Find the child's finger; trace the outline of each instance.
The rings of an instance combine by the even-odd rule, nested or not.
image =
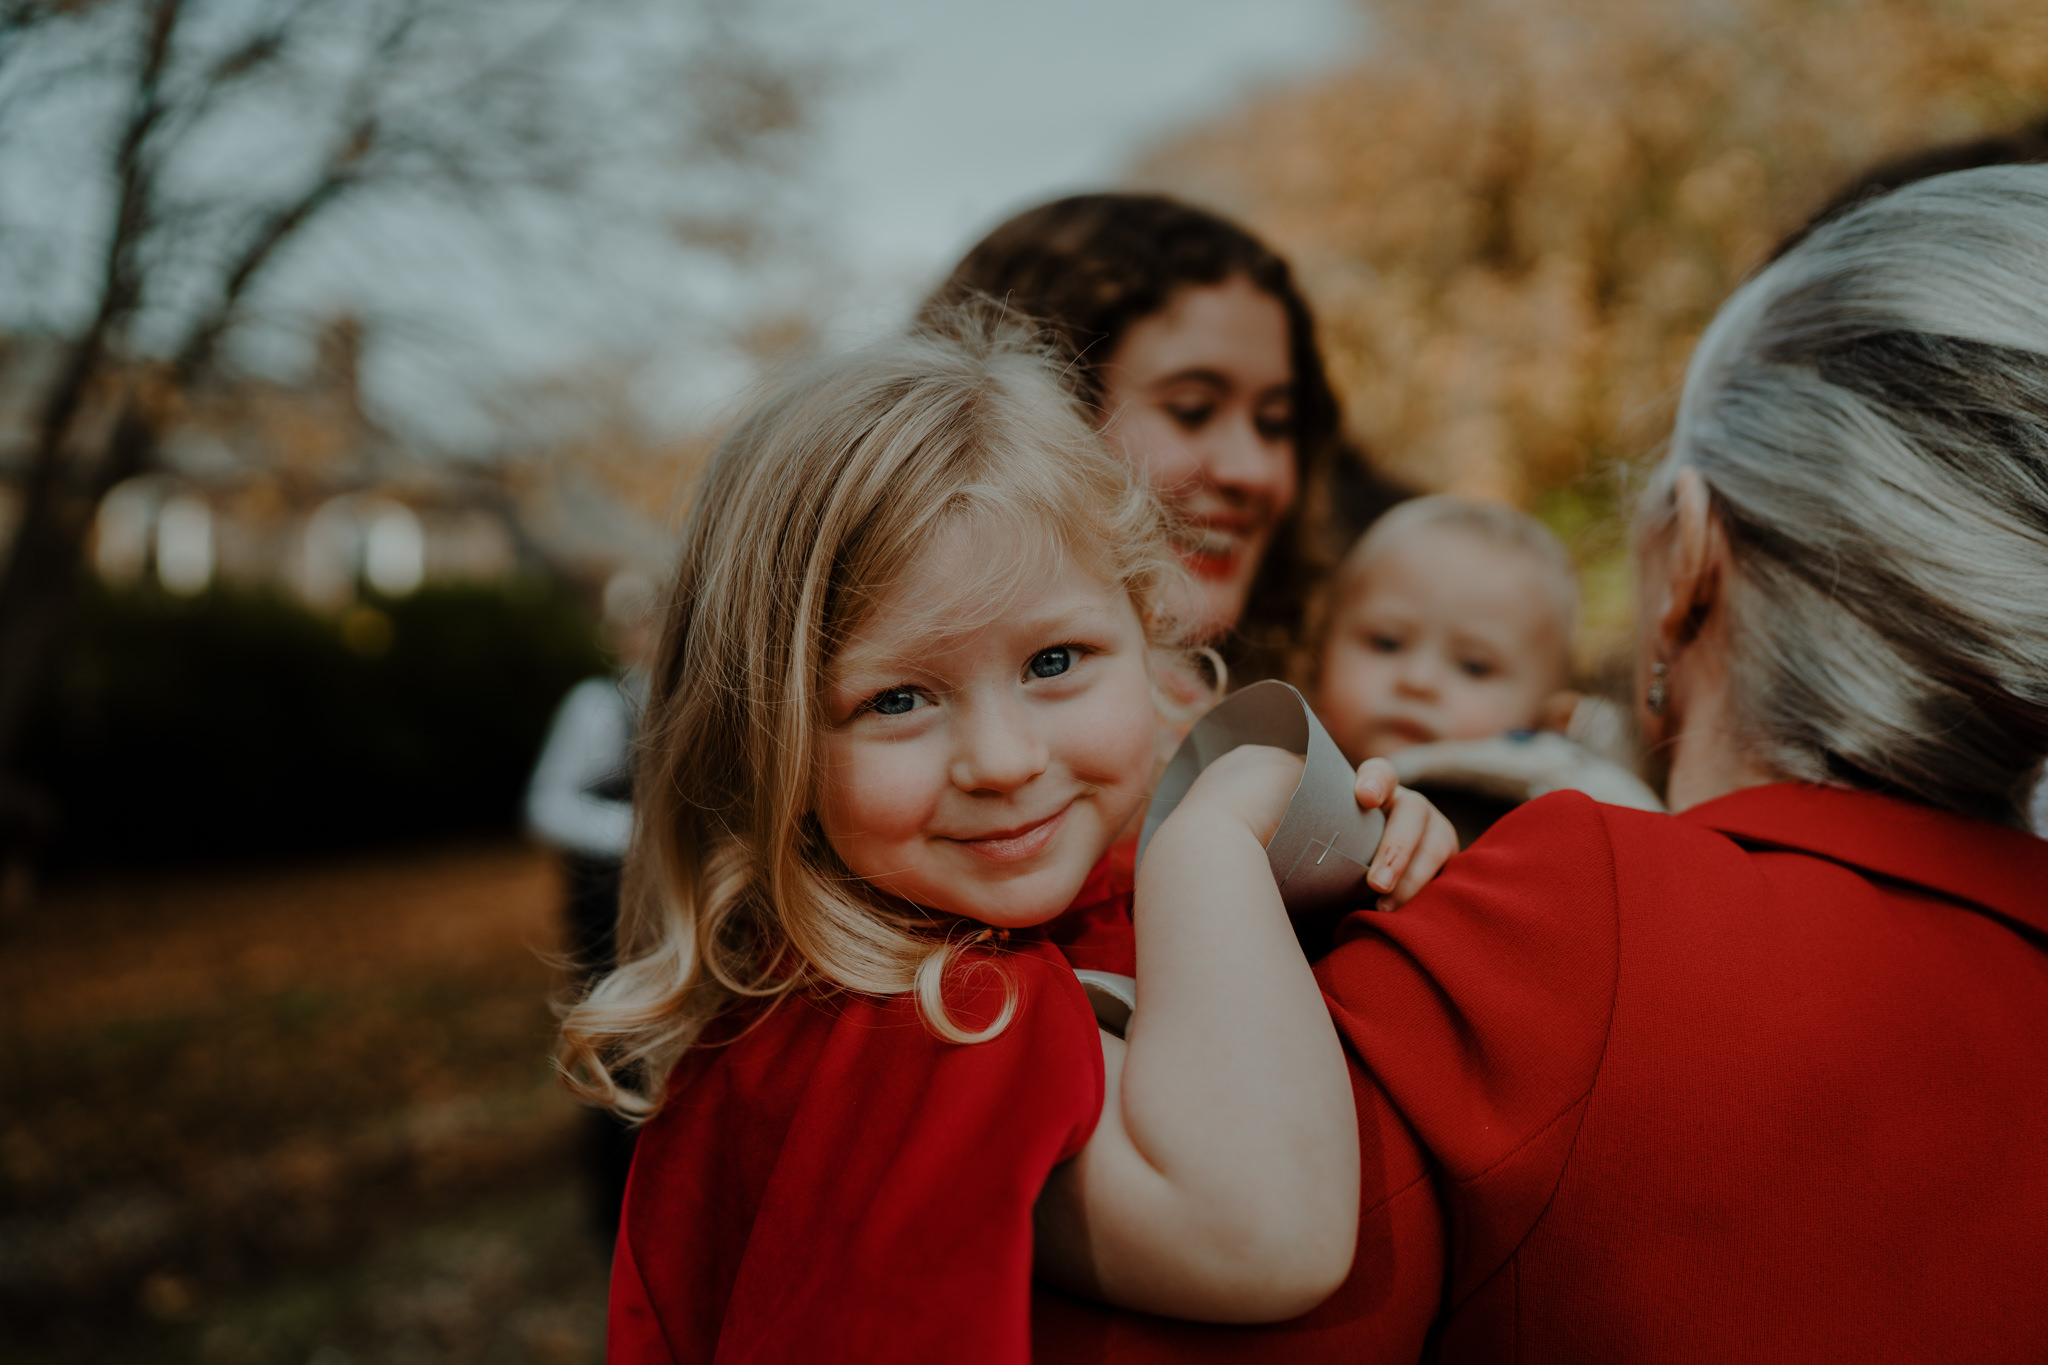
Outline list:
[[[1403,799],[1409,794],[1397,787],[1385,807],[1386,826],[1368,872],[1367,883],[1382,894],[1393,892],[1427,831],[1427,816],[1434,811],[1427,803]]]
[[[1382,899],[1393,902],[1386,909],[1405,903],[1421,891],[1459,849],[1459,842],[1454,828],[1446,818],[1432,806],[1426,806],[1427,814],[1425,830],[1398,883],[1391,895]]]
[[[1398,788],[1398,778],[1393,764],[1385,758],[1370,758],[1359,766],[1354,785],[1357,800],[1363,810],[1378,809],[1391,799]]]

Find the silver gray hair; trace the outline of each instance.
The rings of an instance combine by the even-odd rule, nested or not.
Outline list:
[[[1720,311],[1691,360],[1670,454],[1647,488],[1637,531],[1654,537],[1669,530],[1677,470],[1698,470],[1736,567],[1728,588],[1735,741],[1748,757],[1787,778],[1891,792],[1947,809],[2019,826],[2048,747],[2048,166],[2006,166],[1966,171],[1914,183],[1828,224],[1743,286]]]

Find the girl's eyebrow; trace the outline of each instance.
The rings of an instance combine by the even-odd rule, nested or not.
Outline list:
[[[1051,637],[1078,631],[1089,633],[1110,629],[1118,612],[1113,604],[1093,601],[1069,603],[1020,623],[1020,629],[1028,633]]]
[[[848,648],[832,661],[827,672],[828,687],[862,690],[903,680],[919,670],[914,656],[907,651]]]
[[[891,677],[929,672],[931,650],[945,647],[950,633],[933,629],[915,633],[914,638],[878,645],[868,639],[849,643],[829,662],[827,675],[830,685],[841,685],[845,678],[887,674]],[[1055,602],[1048,610],[1016,621],[1013,628],[1025,636],[1043,636],[1047,645],[1062,643],[1059,637],[1079,632],[1088,633],[1111,630],[1118,612],[1117,602],[1072,598]],[[963,627],[959,634],[972,633],[973,627]]]

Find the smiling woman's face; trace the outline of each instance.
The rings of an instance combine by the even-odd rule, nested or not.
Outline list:
[[[1185,285],[1170,297],[1165,307],[1131,325],[1102,370],[1108,431],[1145,474],[1185,528],[1180,550],[1197,583],[1193,617],[1203,638],[1218,638],[1237,623],[1277,525],[1295,503],[1298,481],[1294,432],[1294,389],[1286,315],[1279,301],[1239,274],[1214,285]]]

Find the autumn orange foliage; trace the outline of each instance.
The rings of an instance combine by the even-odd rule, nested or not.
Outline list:
[[[1319,83],[1276,92],[1157,151],[1138,178],[1241,216],[1292,257],[1316,306],[1351,428],[1385,470],[1418,486],[1502,497],[1545,512],[1593,568],[1594,625],[1622,616],[1613,473],[1655,450],[1667,433],[1686,358],[1713,309],[1785,234],[1876,161],[2036,120],[2048,106],[2048,4],[2025,0],[1386,0],[1374,7],[1369,56]]]

